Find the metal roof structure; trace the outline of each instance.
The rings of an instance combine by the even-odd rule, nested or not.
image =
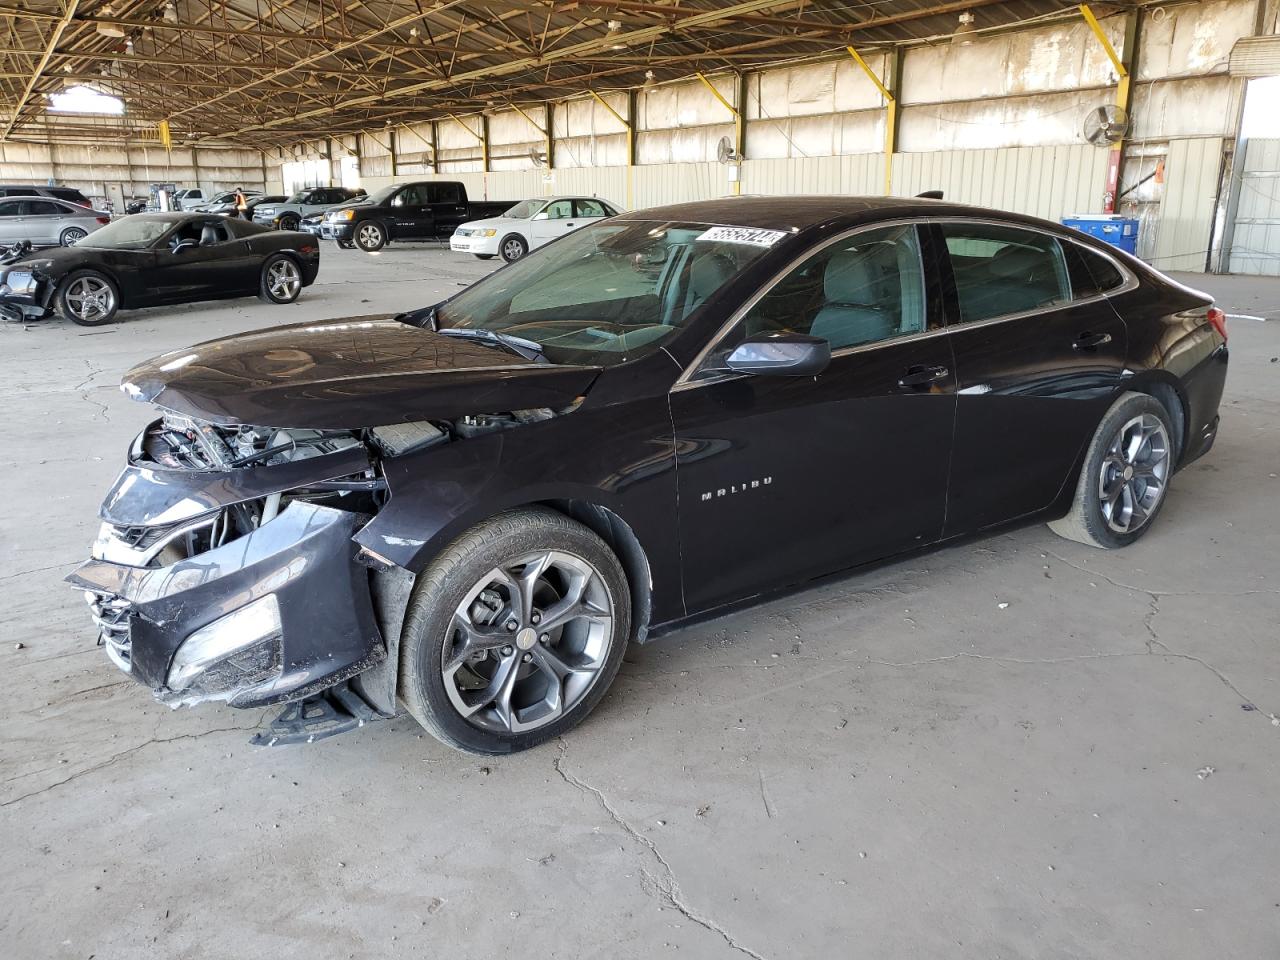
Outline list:
[[[1064,0],[747,0],[439,0],[10,0],[0,11],[0,140],[80,141],[139,139],[167,119],[175,142],[221,142],[261,148],[504,105],[542,101],[689,77],[697,71],[739,71],[856,48],[947,41],[964,13],[972,13],[977,31],[994,30],[1054,14],[1071,15],[1077,6]],[[81,85],[125,100],[125,112],[118,118],[49,112],[50,95]]]

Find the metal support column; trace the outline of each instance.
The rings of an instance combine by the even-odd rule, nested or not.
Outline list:
[[[745,126],[740,109],[729,102],[712,83],[699,71],[696,76],[720,103],[732,114],[734,121],[734,154],[737,158],[737,173],[733,182],[733,192],[736,196],[741,194],[741,164],[744,157],[745,141]],[[735,83],[735,97],[742,103],[745,87],[742,78],[738,76]]]
[[[1129,117],[1131,102],[1131,68],[1137,59],[1138,31],[1140,12],[1135,9],[1125,13],[1125,28],[1122,50],[1122,55],[1117,53],[1088,4],[1083,2],[1078,8],[1108,57],[1118,78],[1115,104]],[[1124,153],[1124,139],[1112,143],[1107,169],[1107,176],[1103,199],[1103,213],[1115,213],[1117,208]]]
[[[873,71],[860,54],[851,46],[846,46],[847,51],[880,93],[885,103],[884,170],[884,194],[891,194],[893,157],[896,152],[898,125],[898,106],[895,92],[899,89],[902,58],[900,49],[896,48],[885,53],[885,70],[886,76],[884,81]]]
[[[602,98],[592,90],[587,90],[590,95],[624,126],[626,133],[626,153],[627,157],[626,180],[626,207],[630,210],[633,206],[633,170],[636,164],[635,119],[635,100],[633,95],[628,101],[628,108],[630,119],[625,119],[611,106]]]

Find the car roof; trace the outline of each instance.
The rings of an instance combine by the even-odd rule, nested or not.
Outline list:
[[[625,213],[615,219],[676,221],[800,232],[826,224],[870,222],[886,219],[960,216],[1002,220],[1010,223],[1064,229],[1056,223],[1011,212],[917,197],[817,195],[791,196],[739,196],[669,205]]]

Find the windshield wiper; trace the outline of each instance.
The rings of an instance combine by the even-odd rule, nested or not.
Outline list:
[[[446,328],[435,330],[442,335],[477,340],[502,346],[528,360],[548,362],[540,344],[534,341],[508,334],[481,328]]]

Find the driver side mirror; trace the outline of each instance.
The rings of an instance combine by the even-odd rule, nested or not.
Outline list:
[[[825,339],[797,333],[760,334],[744,340],[730,354],[724,363],[733,372],[756,375],[797,377],[818,375],[828,366],[831,358],[830,343]]]

